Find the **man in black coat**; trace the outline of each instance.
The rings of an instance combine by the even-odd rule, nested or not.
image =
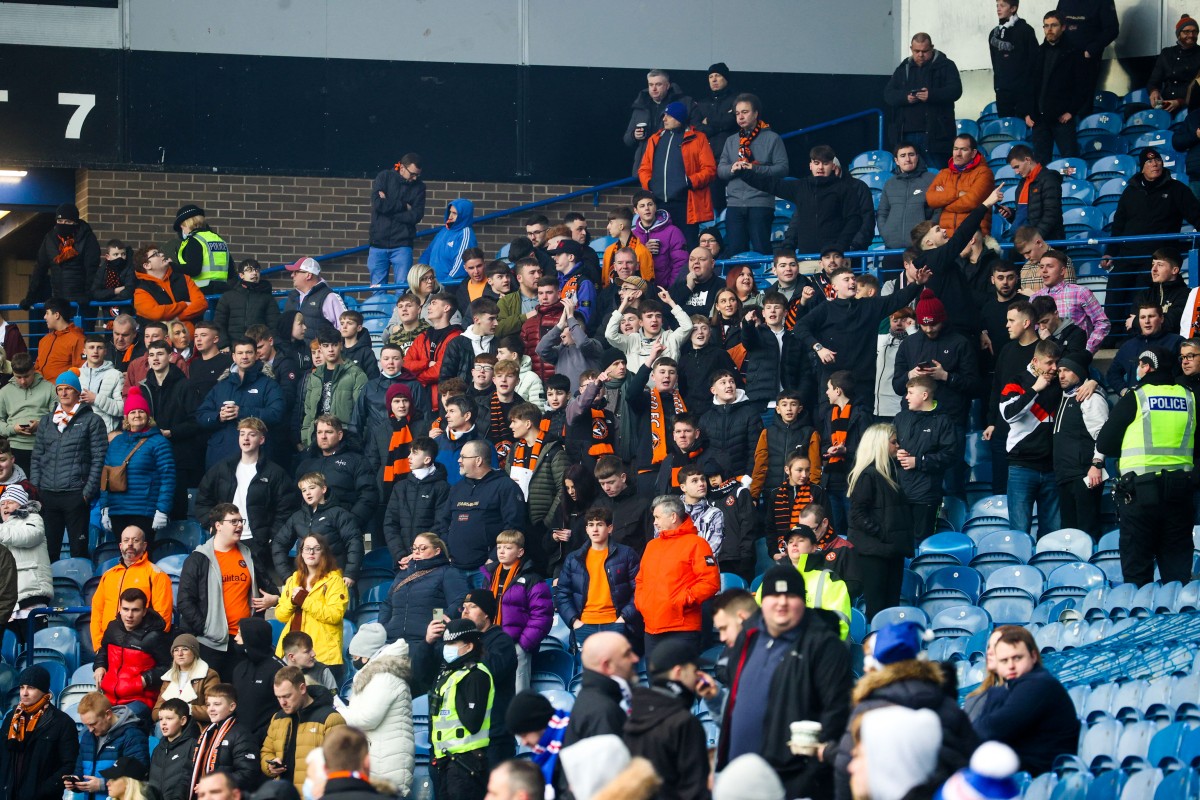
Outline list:
[[[996,99],[997,112],[1000,117],[1022,117],[1026,112],[1032,67],[1038,44],[1035,32],[1028,22],[1017,15],[1018,0],[999,0],[996,5],[999,24],[989,34],[989,48],[993,70],[993,83]]]
[[[909,504],[914,526],[914,539],[918,542],[935,533],[937,513],[943,499],[943,479],[961,458],[962,432],[949,416],[943,413],[938,399],[939,385],[931,375],[918,375],[907,380],[905,405],[894,419],[898,444],[899,482]]]
[[[172,512],[172,519],[186,519],[188,510],[187,494],[189,489],[198,485],[204,474],[203,460],[207,439],[205,432],[196,420],[194,414],[198,401],[187,377],[180,368],[170,362],[171,347],[166,341],[156,341],[147,346],[147,375],[140,385],[150,407],[150,414],[162,434],[168,438],[175,459],[176,475],[176,486]]]
[[[324,475],[328,486],[330,502],[352,513],[363,530],[370,530],[378,501],[377,477],[371,470],[368,458],[361,453],[352,451],[346,447],[344,429],[340,420],[332,415],[322,415],[316,419],[314,446],[308,457],[301,461],[295,474],[297,479],[311,471]]]
[[[647,74],[647,88],[640,91],[631,105],[631,114],[623,139],[625,146],[634,150],[631,174],[636,178],[642,161],[646,143],[651,136],[663,128],[662,118],[666,108],[671,102],[681,102],[692,115],[689,124],[693,124],[699,120],[695,115],[693,99],[685,95],[678,85],[672,83],[669,73],[660,69],[652,69]],[[543,268],[550,275],[553,265],[547,267],[544,263]],[[534,246],[544,252],[540,242]]]
[[[30,278],[27,294],[20,302],[21,309],[29,310],[34,303],[41,302],[50,297],[64,298],[83,308],[88,304],[93,281],[92,272],[100,261],[100,249],[97,238],[88,223],[80,219],[78,208],[70,202],[59,205],[55,212],[56,224],[45,236],[38,250],[36,267]]]
[[[1103,65],[1102,59],[1105,50],[1119,35],[1119,21],[1114,0],[1058,0],[1057,10],[1062,16],[1064,24],[1064,42],[1083,54],[1084,71],[1081,92],[1084,103],[1077,116],[1086,116],[1091,110],[1100,72]]]
[[[1031,103],[1025,117],[1026,122],[1032,129],[1032,140],[1036,159],[1043,165],[1053,159],[1056,144],[1062,157],[1077,157],[1080,153],[1076,133],[1076,114],[1086,96],[1089,104],[1091,96],[1082,94],[1089,86],[1081,52],[1068,44],[1064,38],[1064,21],[1062,12],[1051,10],[1044,15],[1043,23],[1044,39],[1038,50],[1031,79]]]
[[[695,101],[695,116],[700,120],[692,126],[707,136],[715,159],[719,162],[723,149],[728,138],[737,132],[738,128],[735,112],[735,101],[739,94],[729,83],[730,71],[725,62],[717,62],[708,67],[707,76],[709,92]],[[719,214],[726,206],[725,181],[718,178],[711,183],[711,192],[714,211]]]
[[[598,459],[594,474],[604,492],[596,497],[595,505],[611,509],[613,516],[613,541],[629,547],[641,556],[645,548],[649,534],[653,530],[649,496],[638,493],[634,484],[629,480],[627,470],[620,458],[612,455],[606,455]]]
[[[240,622],[239,631],[235,639],[235,649],[238,656],[229,681],[237,691],[239,723],[253,739],[255,752],[260,749],[272,717],[278,707],[273,690],[273,679],[278,670],[284,666],[284,662],[275,656],[273,629],[267,620],[257,617],[248,617]]]
[[[904,141],[914,144],[924,156],[926,163],[939,169],[949,161],[952,144],[956,131],[954,104],[962,95],[962,84],[956,65],[941,52],[936,50],[928,33],[920,32],[913,36],[910,45],[911,56],[904,59],[894,72],[884,90],[884,100],[893,111],[889,127],[889,140],[892,145]]]
[[[377,286],[391,279],[396,283],[405,282],[413,257],[412,249],[416,228],[425,214],[426,187],[422,179],[421,157],[415,153],[406,153],[392,169],[385,169],[377,175],[372,186],[368,265],[371,285]]]
[[[1014,229],[1027,225],[1036,227],[1045,241],[1065,238],[1062,214],[1062,175],[1057,171],[1045,167],[1046,161],[1034,156],[1033,150],[1021,143],[1012,147],[1008,155],[1008,164],[1020,177],[1016,192],[1017,204],[1015,208],[1001,205],[997,207]]]
[[[702,724],[692,713],[696,688],[713,680],[697,669],[698,652],[685,643],[668,641],[654,649],[650,667],[650,686],[634,689],[630,703],[630,714],[624,730],[624,739],[631,755],[649,760],[664,783],[657,796],[663,800],[707,800],[711,796],[708,787],[709,768],[706,733]]]
[[[1188,307],[1189,285],[1180,276],[1182,265],[1182,256],[1177,249],[1170,247],[1161,247],[1153,253],[1150,269],[1150,285],[1138,293],[1134,299],[1133,307],[1138,308],[1149,304],[1158,305],[1164,312],[1163,330],[1188,337],[1194,320],[1189,318],[1183,326],[1183,316]],[[1126,322],[1127,330],[1134,331],[1136,320],[1131,317]]]
[[[20,672],[16,681],[19,691],[19,704],[4,715],[1,731],[4,738],[0,743],[0,800],[59,800],[63,795],[63,777],[73,772],[80,747],[74,722],[52,703],[50,675],[44,667],[35,664]],[[36,725],[29,724],[36,718]]]
[[[980,380],[976,345],[958,333],[947,329],[947,314],[943,303],[926,288],[917,304],[916,317],[920,330],[903,341],[897,352],[892,383],[893,391],[903,398],[909,380],[919,376],[927,376],[937,382],[937,404],[939,411],[950,419],[961,431],[965,433],[970,402],[980,388]]]
[[[849,652],[840,639],[837,617],[831,612],[806,608],[804,577],[790,565],[769,568],[762,581],[762,612],[757,621],[749,620],[728,652],[729,690],[718,748],[716,768],[720,770],[745,753],[759,753],[776,772],[790,797],[823,797],[832,793],[832,774],[829,764],[813,755],[795,755],[789,747],[791,722],[806,720],[821,722],[820,747],[839,740],[847,727],[852,679]]]
[[[434,461],[438,447],[433,440],[423,437],[415,440],[411,445],[409,458],[413,471],[395,483],[384,517],[383,536],[393,558],[397,562],[410,555],[416,537],[423,532],[433,532],[440,536],[445,534],[449,488],[445,466]]]
[[[589,737],[610,734],[623,735],[633,685],[636,681],[636,665],[638,658],[628,640],[620,634],[612,631],[603,631],[591,635],[584,642],[581,653],[582,684],[573,707],[569,724],[563,740],[563,748]]]
[[[707,452],[719,458],[730,478],[753,475],[756,446],[763,429],[762,416],[756,404],[746,398],[746,393],[738,387],[733,373],[726,370],[717,370],[710,374],[710,389],[714,401],[711,409],[704,414],[699,423],[711,442]]]
[[[975,730],[981,740],[996,740],[1011,746],[1020,759],[1020,768],[1034,776],[1048,772],[1058,755],[1075,753],[1078,745],[1080,725],[1071,697],[1059,681],[1042,665],[1038,647],[1032,635],[1023,628],[1009,627],[994,646],[997,671],[1006,683],[990,690],[984,701],[984,709],[975,722]]]
[[[1140,174],[1131,179],[1118,202],[1110,233],[1111,237],[1178,233],[1185,221],[1200,229],[1200,203],[1187,184],[1175,179],[1164,167],[1162,156],[1155,148],[1143,148],[1139,156]],[[1169,243],[1161,241],[1110,243],[1101,266],[1110,270],[1106,302],[1109,314],[1115,325],[1126,319],[1135,289],[1152,253]]]

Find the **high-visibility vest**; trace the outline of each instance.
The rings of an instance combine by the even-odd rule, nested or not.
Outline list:
[[[211,230],[200,230],[192,233],[180,243],[176,260],[181,266],[184,262],[183,252],[188,240],[193,237],[202,244],[202,259],[201,268],[194,281],[198,287],[203,288],[212,282],[224,282],[228,280],[230,267],[230,257],[227,243]]]
[[[1147,385],[1136,389],[1137,411],[1134,421],[1128,426],[1123,437],[1118,471],[1122,474],[1131,472],[1137,475],[1153,474],[1165,470],[1190,470],[1193,466],[1193,444],[1196,422],[1195,401],[1190,391],[1179,385]]]
[[[468,752],[488,747],[490,740],[490,720],[495,698],[495,687],[492,675],[485,665],[478,663],[456,670],[446,678],[435,696],[436,707],[431,722],[431,746],[435,757]],[[456,697],[459,684],[472,670],[481,670],[489,676],[490,686],[484,721],[479,731],[472,734],[462,724],[456,708]]]
[[[839,620],[840,638],[844,641],[848,638],[851,615],[851,601],[845,582],[837,578],[831,570],[808,570],[804,569],[808,556],[802,556],[798,570],[804,579],[806,592],[805,607],[829,611],[836,614]],[[761,606],[762,598],[762,586],[756,592],[755,599]],[[821,556],[821,551],[816,551],[810,555]]]

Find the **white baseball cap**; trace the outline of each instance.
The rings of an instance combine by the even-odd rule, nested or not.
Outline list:
[[[321,273],[319,264],[316,260],[310,257],[302,257],[292,264],[287,265],[286,269],[293,272],[298,271],[303,271],[319,277]]]

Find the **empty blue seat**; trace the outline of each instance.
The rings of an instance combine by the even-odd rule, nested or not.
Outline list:
[[[868,187],[876,201],[883,189],[884,186],[891,174],[875,172],[866,172],[855,176],[860,181]]]
[[[981,145],[990,146],[1013,142],[1025,139],[1028,134],[1028,129],[1023,119],[1015,117],[1002,117],[984,123],[980,129],[979,141]]]
[[[160,539],[151,544],[149,549],[151,561],[157,563],[165,558],[173,556],[183,556],[185,559],[194,549],[194,547],[189,547],[186,543],[173,539]]]
[[[1103,572],[1093,565],[1082,562],[1059,565],[1047,578],[1045,588],[1047,590],[1059,587],[1074,587],[1089,591],[1094,588],[1106,585],[1106,579]]]
[[[957,531],[961,530],[966,518],[966,507],[964,502],[958,498],[948,496],[943,499],[940,513],[950,524],[952,530]]]
[[[1105,598],[1105,610],[1110,619],[1117,620],[1128,618],[1131,614],[1137,590],[1134,584],[1122,583],[1111,587]]]
[[[1123,731],[1118,743],[1116,754],[1117,763],[1123,768],[1127,769],[1139,767],[1146,765],[1146,755],[1156,729],[1152,722],[1138,721],[1127,725]]]
[[[973,503],[967,517],[968,521],[979,519],[990,519],[1008,520],[1008,505],[1006,495],[991,495]]]
[[[1093,103],[1093,109],[1097,112],[1106,111],[1111,112],[1120,110],[1121,106],[1121,97],[1110,91],[1098,91],[1095,95]]]
[[[987,590],[1002,588],[1014,588],[1021,589],[1038,598],[1045,588],[1045,576],[1040,570],[1033,566],[1025,565],[1011,565],[999,568],[988,577],[986,585]]]
[[[901,597],[901,604],[912,606],[916,605],[919,598],[924,589],[924,581],[921,575],[909,569],[905,569],[902,576]]]
[[[1103,132],[1080,141],[1081,154],[1085,161],[1092,164],[1099,159],[1112,156],[1125,155],[1125,145],[1118,134]],[[1090,172],[1095,173],[1093,168]]]
[[[86,582],[94,576],[93,564],[88,558],[65,558],[51,564],[51,573],[53,578],[66,578],[71,580],[75,583],[77,588],[81,589]]]
[[[962,566],[968,565],[974,554],[975,546],[973,541],[965,534],[954,532],[942,532],[929,537],[922,541],[918,549],[918,556],[930,554],[942,554],[954,556]]]
[[[78,649],[78,636],[73,628],[62,626],[53,626],[34,632],[35,659],[39,650],[45,649],[61,653],[64,658],[68,672],[72,672],[79,666]]]
[[[396,572],[396,565],[389,550],[385,547],[376,546],[375,548],[364,554],[361,567],[364,572],[368,570],[386,572],[394,575]]]
[[[1106,213],[1110,210],[1107,206],[1111,205],[1113,210],[1128,186],[1128,179],[1121,177],[1102,177],[1099,184],[1093,184],[1096,188],[1096,198],[1093,205]]]
[[[980,126],[975,120],[965,119],[956,119],[956,131],[957,135],[972,135],[977,141],[980,136]]]
[[[996,625],[1028,625],[1037,606],[1037,598],[1025,590],[1014,587],[1000,587],[984,591],[978,602],[979,607],[986,611]]]
[[[730,589],[747,589],[747,584],[745,580],[736,574],[728,573],[720,573],[720,589],[722,592]]]
[[[1131,91],[1124,96],[1121,101],[1121,110],[1127,115],[1152,107],[1148,89],[1142,88]]]
[[[887,150],[873,150],[861,153],[852,159],[849,166],[849,173],[855,177],[870,173],[877,173],[890,174],[894,163],[893,155]]]
[[[1065,179],[1085,180],[1089,177],[1088,163],[1080,158],[1059,158],[1049,163],[1047,167],[1061,173]]]
[[[1121,133],[1124,123],[1120,114],[1108,112],[1101,112],[1088,115],[1077,122],[1077,137],[1081,145],[1105,134],[1115,135]]]
[[[1019,175],[1013,170],[1011,166],[1006,163],[1002,166],[994,170],[994,179],[997,184],[1002,183],[1007,183],[1016,184],[1021,180]]]
[[[1128,155],[1113,153],[1093,162],[1089,172],[1089,178],[1094,183],[1100,180],[1108,180],[1114,178],[1130,179],[1139,172],[1136,159]]]
[[[1038,538],[1035,556],[1031,559],[1031,563],[1036,563],[1038,555],[1053,553],[1068,553],[1073,556],[1072,561],[1086,561],[1091,557],[1093,550],[1093,543],[1091,537],[1079,529],[1065,528],[1048,533]]]
[[[191,519],[170,522],[163,530],[156,535],[156,542],[168,539],[179,541],[187,546],[189,552],[204,542],[207,537],[205,532],[199,523]]]
[[[963,565],[957,556],[947,553],[935,553],[920,554],[910,561],[909,570],[919,576],[923,582],[939,569],[947,567],[954,567]]]
[[[1129,153],[1135,157],[1139,155],[1142,149],[1150,147],[1162,150],[1174,151],[1171,145],[1172,133],[1168,130],[1154,130],[1132,134],[1126,130],[1126,135],[1129,141]]]
[[[1066,179],[1062,185],[1062,203],[1064,208],[1091,206],[1095,198],[1095,188],[1085,179]]]
[[[1031,535],[1019,530],[1008,529],[989,533],[981,538],[977,546],[975,561],[985,556],[1004,555],[1018,559],[1020,563],[1027,563],[1034,553],[1035,544]]]
[[[1168,134],[1166,141],[1169,141],[1169,129],[1171,125],[1171,121],[1169,113],[1161,109],[1150,108],[1137,111],[1127,117],[1120,131],[1125,134],[1142,134],[1154,132],[1163,132]]]
[[[969,636],[991,627],[991,620],[986,611],[977,607],[964,605],[941,611],[929,625],[936,635],[956,635]],[[966,631],[957,635],[952,631]]]
[[[1154,795],[1153,800],[1175,800],[1179,798],[1193,798],[1200,797],[1200,773],[1189,766],[1169,773],[1165,773]]]
[[[1093,207],[1075,206],[1077,207],[1064,208],[1063,215],[1064,228],[1068,236],[1083,233],[1098,236],[1102,231],[1105,224],[1105,218],[1102,211]]]
[[[161,570],[169,575],[177,576],[180,574],[183,564],[186,559],[187,555],[171,555],[155,562]]]
[[[852,642],[857,643],[861,643],[865,638],[869,631],[867,621],[863,612],[856,608],[852,608],[849,629],[849,637]]]
[[[1200,610],[1200,580],[1193,580],[1182,587],[1176,598],[1176,605],[1173,611],[1177,613],[1184,613],[1192,611]]]
[[[532,672],[552,673],[560,678],[564,689],[568,687],[576,671],[575,657],[563,650],[550,650],[536,652],[533,657]]]
[[[1029,146],[1029,143],[1023,140],[1012,140],[1014,141],[993,142],[988,152],[987,158],[987,162],[990,168],[994,170],[998,169],[1008,163],[1008,155],[1012,148],[1018,144],[1023,144]]]
[[[876,631],[886,626],[906,622],[916,622],[924,628],[929,628],[929,618],[920,608],[907,606],[898,606],[878,612],[871,620],[871,630]]]
[[[985,105],[978,118],[978,121],[981,125],[987,122],[998,118],[997,104],[994,101]]]
[[[976,601],[984,588],[984,580],[977,571],[969,567],[947,567],[938,570],[932,574],[925,584],[926,593],[935,590],[954,590],[966,595],[972,604]]]

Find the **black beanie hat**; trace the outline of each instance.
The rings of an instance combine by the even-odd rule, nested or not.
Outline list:
[[[30,686],[44,693],[49,693],[51,680],[49,673],[45,668],[37,664],[34,664],[22,670],[18,676],[16,683],[17,686]]]
[[[498,610],[498,604],[496,599],[490,590],[483,588],[477,588],[468,592],[464,598],[464,602],[469,602],[480,608],[490,620],[495,621]]]
[[[56,209],[56,219],[65,219],[77,222],[80,220],[80,214],[76,205],[68,202],[59,205]]]
[[[718,62],[711,65],[706,72],[706,76],[713,73],[717,73],[723,76],[727,81],[730,77],[730,72],[728,67],[725,62]]]
[[[550,701],[538,693],[526,690],[515,695],[512,699],[505,715],[505,723],[510,733],[518,735],[540,731],[546,728],[554,714],[554,709]]]

